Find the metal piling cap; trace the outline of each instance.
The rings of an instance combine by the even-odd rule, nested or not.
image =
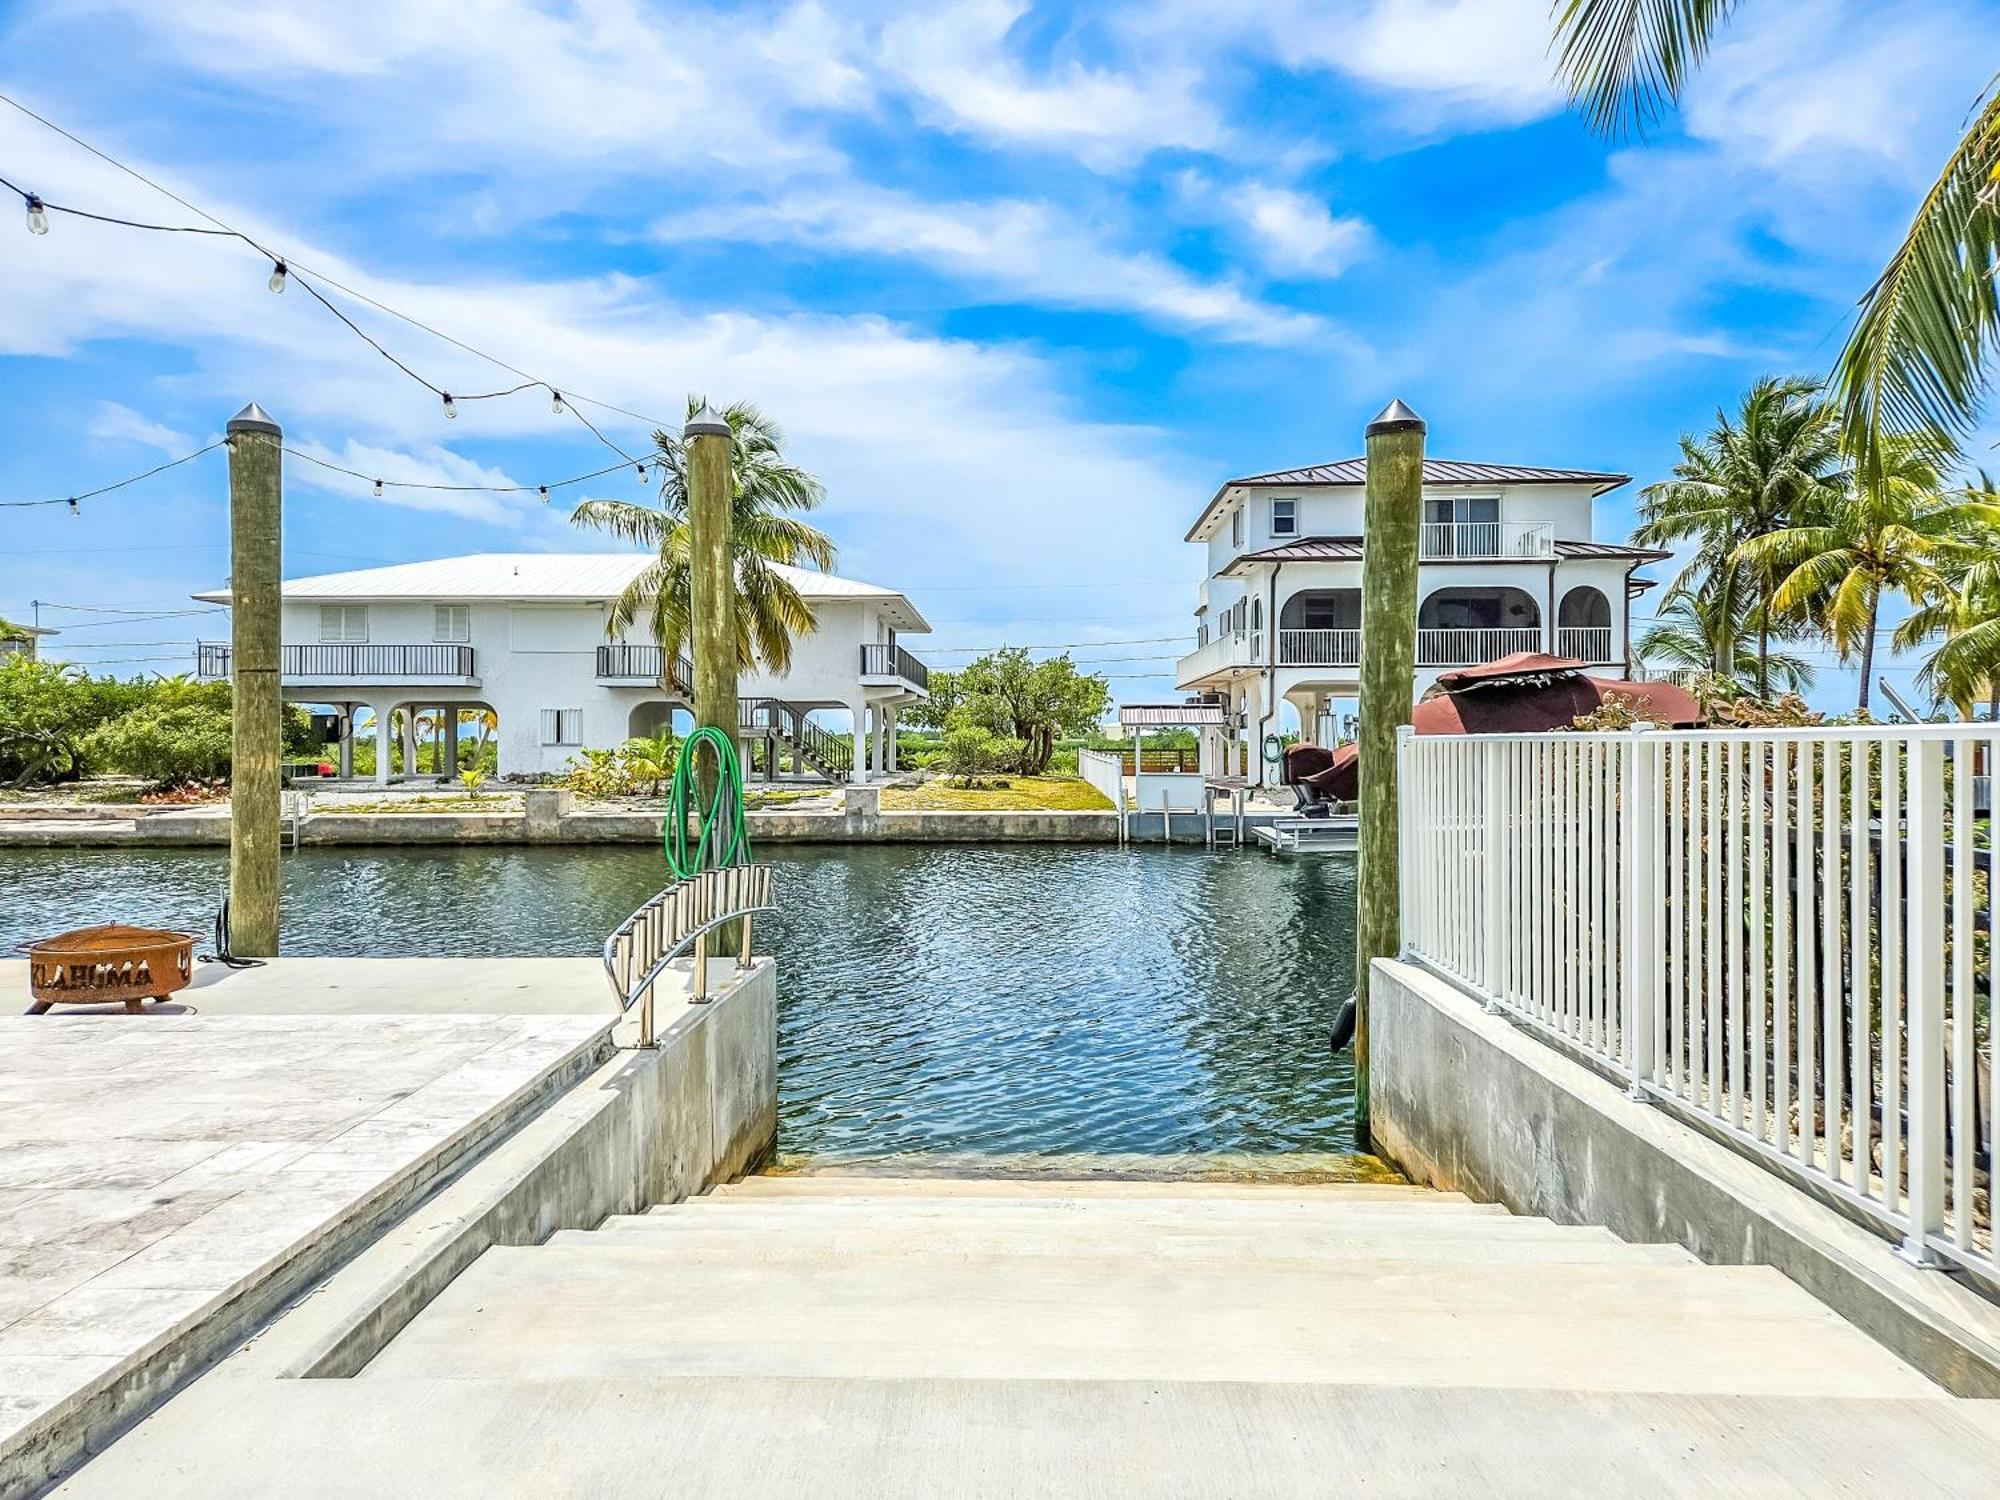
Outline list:
[[[281,438],[282,430],[278,423],[253,401],[228,422],[226,430],[231,436],[240,433],[255,433]]]
[[[726,420],[705,398],[700,409],[687,419],[683,432],[684,439],[702,435],[729,437],[733,436],[731,428]]]
[[[1366,426],[1365,435],[1369,437],[1390,433],[1413,431],[1421,433],[1427,432],[1427,423],[1400,399],[1394,399]]]

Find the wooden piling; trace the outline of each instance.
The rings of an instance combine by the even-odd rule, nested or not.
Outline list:
[[[706,402],[684,425],[690,549],[694,715],[697,725],[714,727],[735,745],[739,734],[736,592],[731,545],[733,518],[732,432],[725,418]],[[709,808],[716,791],[718,768],[706,757],[696,762],[700,809]],[[727,831],[717,828],[716,837],[727,838]]]
[[[1369,969],[1372,958],[1396,956],[1401,950],[1398,817],[1397,731],[1412,715],[1425,422],[1400,401],[1393,401],[1366,428],[1366,482],[1361,619],[1357,969],[1355,1032],[1356,1126],[1364,1147],[1370,1137]]]
[[[232,637],[232,736],[228,939],[232,953],[266,958],[279,952],[281,767],[282,763],[281,608],[282,429],[253,402],[228,423],[230,505]]]

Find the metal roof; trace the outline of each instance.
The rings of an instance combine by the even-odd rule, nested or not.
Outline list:
[[[1230,721],[1228,711],[1219,704],[1173,704],[1169,705],[1129,705],[1119,708],[1119,721],[1122,728],[1185,727],[1208,725],[1227,725]]]
[[[1364,551],[1364,538],[1353,536],[1310,537],[1238,556],[1223,569],[1224,577],[1233,574],[1244,564],[1266,562],[1361,561]],[[1645,562],[1664,560],[1673,554],[1665,550],[1625,544],[1558,540],[1554,544],[1555,555],[1559,560],[1624,559]],[[1514,561],[1519,559],[1463,558],[1455,561],[1474,562]],[[1449,559],[1429,559],[1431,563],[1454,561]]]
[[[284,600],[423,600],[462,601],[479,599],[530,602],[585,602],[615,598],[652,560],[643,553],[518,553],[468,555],[290,579],[281,585]],[[897,629],[913,633],[927,633],[931,627],[901,591],[801,568],[774,563],[769,565],[810,600],[866,599],[881,602]],[[204,602],[229,603],[227,589],[194,595]]]
[[[1423,465],[1423,484],[1435,487],[1495,485],[1587,485],[1594,498],[1629,482],[1631,476],[1618,472],[1458,461],[1426,458]],[[1234,487],[1363,486],[1366,480],[1366,459],[1359,457],[1235,478],[1221,484],[1184,539],[1197,541],[1229,489]]]

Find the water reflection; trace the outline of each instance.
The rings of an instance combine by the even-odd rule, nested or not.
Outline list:
[[[1336,1152],[1351,1147],[1350,1064],[1329,1056],[1327,1034],[1353,979],[1353,861],[1336,855],[1280,861],[1260,854],[1090,847],[876,846],[765,851],[780,867],[782,914],[763,926],[758,943],[781,957],[781,1149],[807,1155]],[[285,861],[285,951],[323,955],[595,953],[606,931],[657,887],[663,871],[655,850],[621,849],[306,850]],[[0,936],[7,942],[113,917],[206,931],[227,875],[220,852],[0,851]]]

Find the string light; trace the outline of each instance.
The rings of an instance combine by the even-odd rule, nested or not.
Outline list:
[[[541,500],[545,505],[549,500],[548,486],[542,484],[539,488],[539,495]]]
[[[459,415],[452,395],[448,393],[442,393],[443,413],[446,419],[455,420]]]
[[[288,272],[288,268],[284,260],[279,259],[274,262],[274,267],[267,283],[268,289],[275,294],[281,294],[285,291]]]
[[[0,501],[0,508],[27,508],[58,505],[67,505],[72,513],[79,513],[79,502],[126,487],[170,469],[189,462],[225,445],[226,439],[219,440],[195,451],[119,481],[69,496],[61,496],[38,500],[20,500]]]
[[[643,485],[647,479],[647,469],[644,463],[637,464],[637,471],[639,482]]]
[[[384,488],[383,481],[378,477],[373,484],[373,494],[375,498],[382,498],[384,494]]]
[[[564,414],[565,408],[562,393],[558,390],[552,390],[552,413],[559,416]]]
[[[3,92],[0,101],[128,176],[207,221],[212,227],[153,223],[97,213],[52,203],[1,177],[0,185],[20,195],[28,206],[31,231],[45,234],[49,210],[99,222],[151,232],[197,234],[236,239],[273,261],[354,334],[411,379],[442,396],[443,390],[373,338],[301,273],[302,268],[282,258],[251,237]],[[656,428],[668,428],[672,425],[596,398],[571,396],[565,404],[553,384],[328,276],[315,272],[320,280],[363,303],[522,378],[522,383],[505,389],[457,397],[461,400],[495,399],[535,387],[551,392],[553,409],[574,416],[599,442],[630,463],[634,456],[610,439],[573,404],[580,399]]]

